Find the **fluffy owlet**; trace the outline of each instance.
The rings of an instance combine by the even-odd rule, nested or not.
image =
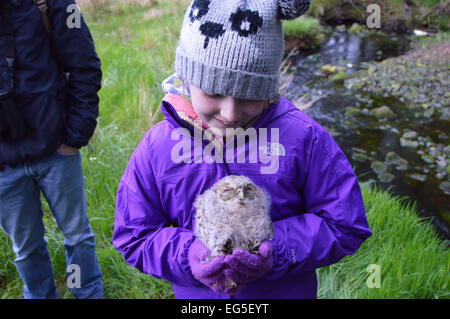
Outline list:
[[[231,254],[235,248],[239,248],[257,254],[260,243],[265,240],[273,238],[274,230],[270,215],[270,211],[271,201],[268,193],[254,184],[248,177],[232,175],[223,178],[219,181],[210,189],[198,196],[194,204],[196,210],[195,217],[195,225],[194,230],[197,238],[202,241],[211,252],[210,260],[218,255]]]

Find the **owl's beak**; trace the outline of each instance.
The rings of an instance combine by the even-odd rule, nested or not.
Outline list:
[[[241,200],[245,199],[244,193],[242,189],[238,189],[237,194],[239,200]]]

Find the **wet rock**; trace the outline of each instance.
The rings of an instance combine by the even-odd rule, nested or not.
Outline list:
[[[396,117],[396,115],[388,106],[384,105],[382,106],[371,110],[371,114],[375,116],[378,119],[382,119],[384,118],[391,119]]]
[[[423,162],[425,162],[429,164],[433,163],[435,159],[434,157],[428,154],[425,154],[420,157],[425,161]]]
[[[402,138],[407,139],[413,139],[417,137],[417,132],[413,131],[406,131],[402,136]]]
[[[443,182],[439,185],[439,189],[447,195],[450,195],[450,183],[449,181],[445,181]]]
[[[450,108],[448,107],[444,107],[446,108],[443,108],[439,117],[442,120],[446,121],[450,121]]]
[[[357,23],[353,23],[351,27],[349,29],[350,32],[357,33],[363,32],[367,30],[368,29],[364,26]]]
[[[408,161],[402,158],[399,158],[397,163],[395,167],[397,170],[402,171],[406,171],[408,168]]]
[[[371,167],[375,173],[377,173],[379,175],[385,172],[386,172],[387,168],[386,164],[380,161],[374,161],[373,163],[372,161]]]
[[[438,138],[442,140],[444,140],[448,139],[448,137],[445,133],[441,132],[440,134],[439,132]]]
[[[346,72],[339,72],[335,74],[331,79],[331,81],[336,82],[334,83],[341,82],[342,82],[346,80],[349,76]]]
[[[386,164],[391,165],[389,164],[394,164],[396,163],[399,156],[399,155],[392,151],[391,151],[387,153],[385,159]]]
[[[381,182],[388,183],[395,179],[395,175],[392,174],[387,172],[383,172],[385,173],[378,174],[378,178]]]
[[[424,112],[423,113],[424,117],[428,118],[432,118],[431,117],[434,113],[434,109],[428,109]]]
[[[420,174],[416,173],[412,173],[414,174],[407,175],[411,178],[417,181],[424,182],[427,180],[427,175]]]
[[[444,160],[441,160],[437,161],[437,166],[440,168],[446,168],[447,166],[447,162]]]
[[[445,155],[450,155],[450,145],[446,145],[448,146],[444,147],[443,151]]]
[[[323,65],[321,69],[322,71],[328,74],[333,74],[339,71],[341,71],[345,70],[345,67],[342,67],[333,65],[325,64],[327,65]]]
[[[402,171],[406,171],[408,168],[408,161],[401,157],[397,154],[394,152],[392,151],[387,153],[385,159],[385,163],[388,165],[394,165],[397,170]]]
[[[345,108],[345,115],[348,116],[353,116],[360,115],[362,112],[359,108],[350,106],[350,107]]]
[[[444,172],[439,172],[436,174],[436,178],[439,180],[441,180],[445,177],[446,173]]]
[[[417,148],[418,146],[418,142],[416,141],[406,139],[402,138],[400,138],[400,144],[402,147]]]
[[[352,155],[352,159],[358,162],[365,162],[368,158],[368,156],[362,153],[353,153]]]

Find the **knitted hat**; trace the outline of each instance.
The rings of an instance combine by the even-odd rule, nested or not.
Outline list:
[[[182,79],[203,90],[211,93],[251,100],[261,100],[274,97],[278,93],[279,81],[279,71],[284,49],[283,27],[280,19],[294,19],[304,14],[309,8],[311,0],[195,0],[189,6],[185,15],[180,35],[180,41],[176,52],[175,69]]]

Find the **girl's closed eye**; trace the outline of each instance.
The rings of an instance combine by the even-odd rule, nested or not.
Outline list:
[[[205,91],[203,91],[203,95],[209,98],[219,98],[223,97],[222,95],[209,92]]]

